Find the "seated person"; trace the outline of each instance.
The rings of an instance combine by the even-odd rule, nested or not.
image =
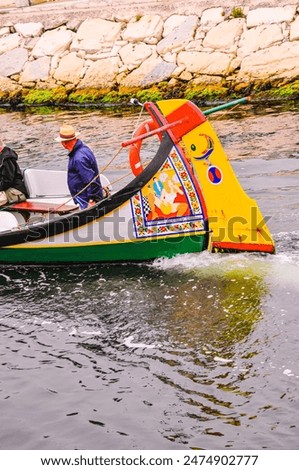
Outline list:
[[[0,139],[0,206],[25,201],[28,195],[20,168],[17,161],[18,157],[17,153],[9,147],[5,146],[1,138]]]

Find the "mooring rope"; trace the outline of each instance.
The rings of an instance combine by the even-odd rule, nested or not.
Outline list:
[[[133,131],[132,132],[132,138],[133,136],[136,131],[136,130],[139,126],[142,114],[143,114],[144,106],[144,104],[142,104],[141,109],[138,116],[137,121],[137,122]]]

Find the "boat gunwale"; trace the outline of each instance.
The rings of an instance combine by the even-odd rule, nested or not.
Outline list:
[[[147,184],[156,173],[165,161],[174,144],[171,139],[168,133],[164,131],[162,140],[154,157],[142,172],[125,186],[111,196],[100,201],[91,207],[68,214],[56,217],[52,220],[44,221],[30,225],[25,228],[18,227],[14,230],[10,230],[0,233],[0,248],[44,239],[76,229],[99,219],[118,208],[126,202]]]

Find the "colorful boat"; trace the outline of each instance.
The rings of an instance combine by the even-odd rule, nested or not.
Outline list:
[[[143,105],[151,118],[139,126],[131,139],[122,143],[122,148],[128,148],[129,160],[132,172],[132,180],[122,188],[91,207],[80,211],[73,203],[68,194],[65,172],[28,169],[24,171],[24,177],[30,196],[27,201],[0,208],[0,264],[48,264],[71,263],[134,262],[204,251],[275,253],[275,247],[272,237],[256,202],[245,193],[234,172],[215,132],[206,115],[188,100],[173,99],[155,103],[148,102]],[[150,137],[161,140],[154,158],[145,166],[142,162],[142,142]],[[103,185],[109,187],[110,182],[101,174]]]

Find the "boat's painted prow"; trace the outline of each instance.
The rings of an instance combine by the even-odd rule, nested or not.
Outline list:
[[[269,253],[275,253],[275,245],[269,229],[256,201],[249,197],[240,184],[213,127],[209,121],[202,118],[202,113],[196,107],[192,109],[198,113],[198,120],[202,119],[202,122],[182,136],[181,143],[198,179],[206,203],[209,220],[209,226],[212,232],[211,247],[212,251],[226,251],[230,252],[251,251]],[[173,117],[174,113],[178,113],[190,104],[185,100],[158,101],[159,106],[167,121]]]

